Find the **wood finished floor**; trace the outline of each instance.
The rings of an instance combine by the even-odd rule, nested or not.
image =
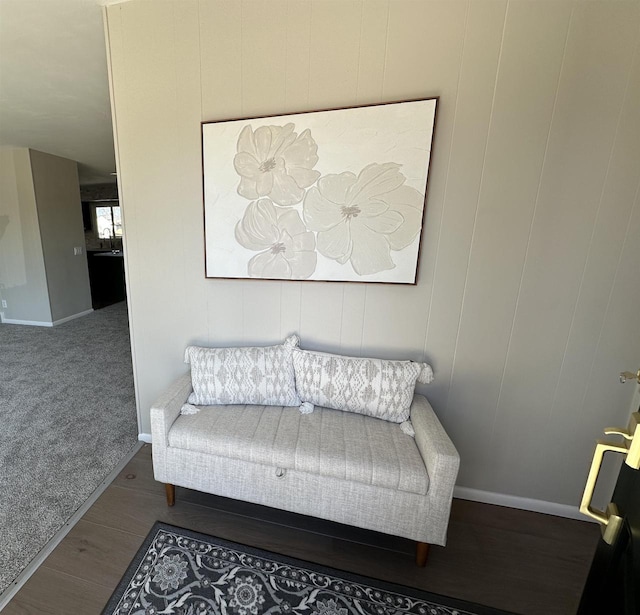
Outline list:
[[[5,608],[4,615],[88,615],[99,614],[153,524],[157,520],[294,557],[519,613],[524,614],[574,614],[599,535],[598,527],[590,523],[454,499],[447,547],[431,547],[427,567],[421,570],[413,564],[414,542],[177,488],[177,504],[171,509],[166,506],[164,487],[153,480],[150,445],[144,446]]]

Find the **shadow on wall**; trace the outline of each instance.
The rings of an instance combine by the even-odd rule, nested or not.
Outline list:
[[[22,238],[22,234],[20,228],[19,217],[15,216],[12,224],[12,216],[3,213],[0,217],[0,289],[5,288],[10,288],[25,285],[27,280],[25,259]],[[15,220],[18,220],[18,228],[16,229]],[[9,227],[11,232],[6,232]]]
[[[21,220],[17,200],[12,198],[4,198],[5,194],[0,201],[0,288],[10,288],[25,285],[27,281],[27,274]]]

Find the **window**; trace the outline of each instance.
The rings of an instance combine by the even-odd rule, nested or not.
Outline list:
[[[110,239],[122,237],[122,230],[121,211],[120,206],[95,206],[97,231],[99,239]]]

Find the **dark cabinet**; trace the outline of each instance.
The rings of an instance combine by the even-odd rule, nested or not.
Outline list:
[[[88,251],[87,255],[92,301],[92,308],[97,309],[125,300],[126,296],[124,268],[124,258],[122,252],[114,253],[110,251]]]

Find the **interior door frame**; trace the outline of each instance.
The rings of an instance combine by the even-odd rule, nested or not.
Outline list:
[[[635,391],[631,401],[630,412],[629,414],[640,411],[640,382],[638,382],[635,387]]]

